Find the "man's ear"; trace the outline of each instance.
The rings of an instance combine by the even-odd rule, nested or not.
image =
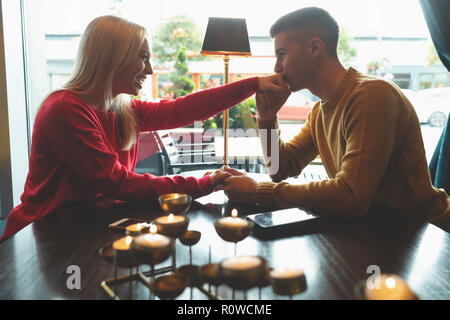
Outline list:
[[[308,40],[308,48],[309,48],[313,58],[315,59],[321,55],[324,49],[324,45],[323,41],[319,38],[318,37],[314,37]]]

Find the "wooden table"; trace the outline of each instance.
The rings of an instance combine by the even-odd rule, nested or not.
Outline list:
[[[356,299],[354,292],[355,285],[369,278],[368,268],[376,264],[382,272],[396,274],[404,278],[416,294],[422,299],[450,299],[450,234],[432,225],[408,219],[386,208],[373,207],[367,217],[361,220],[320,220],[314,227],[264,240],[251,236],[239,243],[237,247],[237,255],[256,255],[264,257],[271,267],[296,266],[304,269],[308,287],[305,293],[294,296],[294,299]],[[113,267],[99,255],[99,248],[123,236],[108,229],[110,223],[124,217],[154,218],[163,213],[158,207],[147,204],[126,204],[105,199],[98,201],[71,204],[30,225],[0,245],[0,299],[109,299],[100,285],[102,281],[113,277]],[[212,262],[216,263],[234,255],[234,244],[222,241],[214,230],[213,223],[232,208],[221,191],[195,201],[187,214],[190,219],[189,229],[201,231],[202,237],[199,243],[193,247],[193,262],[200,266],[208,263],[210,245]],[[121,285],[118,290],[120,297],[126,299],[149,299],[148,289],[136,281],[131,288],[131,297],[129,285]],[[271,299],[278,299],[269,286],[259,292],[257,288],[247,292],[247,299]],[[79,266],[81,273],[81,289],[68,289],[67,283],[72,273],[70,266]],[[177,240],[177,266],[189,263],[189,250]],[[197,289],[187,289],[178,299],[206,299],[205,295]],[[232,299],[232,290],[222,285],[217,292],[220,298]],[[238,206],[241,215],[263,210],[250,206]],[[235,298],[241,300],[243,292],[235,292]],[[170,259],[157,267],[170,266]],[[129,270],[120,270],[119,275],[127,275]],[[140,270],[147,271],[147,266],[141,266]]]

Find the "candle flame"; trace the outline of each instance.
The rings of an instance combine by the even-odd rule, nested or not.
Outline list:
[[[143,226],[143,224],[139,223],[138,223],[136,228],[138,232],[139,231],[142,230]]]
[[[125,240],[125,241],[127,245],[131,244],[132,240],[132,237],[131,236],[127,236]]]
[[[233,209],[231,214],[232,216],[232,217],[236,218],[238,216],[238,212],[237,209]]]
[[[157,231],[157,226],[155,224],[151,224],[150,229],[150,233],[155,234]]]
[[[170,214],[168,218],[169,223],[170,222],[173,222],[174,218],[174,215],[172,214]]]
[[[396,280],[394,278],[390,277],[386,279],[386,286],[390,289],[394,289],[396,285]]]
[[[175,194],[174,197],[174,199],[176,199],[180,198],[180,195],[179,194]]]

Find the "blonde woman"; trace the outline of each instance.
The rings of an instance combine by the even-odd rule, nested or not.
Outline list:
[[[138,95],[147,76],[153,73],[150,61],[150,51],[145,28],[115,16],[103,16],[92,20],[82,36],[74,74],[63,89],[52,93],[43,101],[35,120],[30,157],[29,170],[21,203],[10,214],[1,240],[6,239],[30,223],[46,215],[62,205],[74,201],[93,199],[102,195],[125,201],[156,201],[159,195],[172,192],[188,193],[195,198],[208,194],[230,174],[221,169],[200,179],[190,177],[158,177],[147,174],[134,174],[138,151],[137,135],[141,131],[150,131],[174,128],[190,124],[197,120],[204,120],[238,103],[259,91],[286,92],[283,81],[280,75],[247,79],[223,86],[198,92],[171,101],[151,102],[131,99],[129,95]]]

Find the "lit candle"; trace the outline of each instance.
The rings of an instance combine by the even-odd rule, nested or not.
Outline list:
[[[161,207],[167,214],[171,213],[180,214],[184,213],[189,210],[192,199],[192,197],[186,194],[173,193],[169,194],[162,195],[158,198]]]
[[[274,293],[282,295],[287,295],[292,296],[304,292],[307,288],[306,278],[304,273],[302,269],[292,268],[284,268],[280,269],[275,269],[270,272],[270,281]]]
[[[171,214],[169,216],[165,216],[157,218],[156,221],[159,224],[174,224],[178,223],[183,222],[185,221],[185,217],[183,216],[176,215],[178,216]]]
[[[139,247],[156,248],[168,246],[170,244],[170,240],[168,237],[156,233],[157,229],[156,227],[157,226],[152,224],[150,228],[150,233],[136,237],[135,244],[139,246]]]
[[[137,223],[139,224],[134,224],[126,227],[126,230],[127,234],[134,236],[136,236],[146,231],[144,230],[150,226],[146,223]]]
[[[236,257],[230,258],[222,262],[222,267],[225,269],[236,271],[237,270],[247,270],[256,268],[260,266],[262,262],[260,258],[252,256],[238,256],[240,257]]]
[[[248,225],[248,221],[245,220],[237,217],[238,213],[236,209],[233,209],[231,215],[233,216],[229,217],[225,217],[220,219],[219,222],[221,225],[225,227],[236,228],[246,227]]]
[[[304,274],[303,270],[299,269],[289,268],[282,268],[284,269],[280,269],[272,270],[270,273],[270,277],[276,279],[291,279],[295,278],[302,277]]]
[[[133,241],[134,237],[130,236],[126,236],[128,237],[125,237],[115,241],[113,244],[113,249],[115,250],[122,251],[126,251],[130,250],[131,246],[131,244]]]
[[[365,288],[365,295],[367,299],[372,300],[410,300],[415,299],[415,295],[410,289],[404,280],[398,276],[382,274],[380,277],[380,282],[376,285],[371,288],[367,286]]]

